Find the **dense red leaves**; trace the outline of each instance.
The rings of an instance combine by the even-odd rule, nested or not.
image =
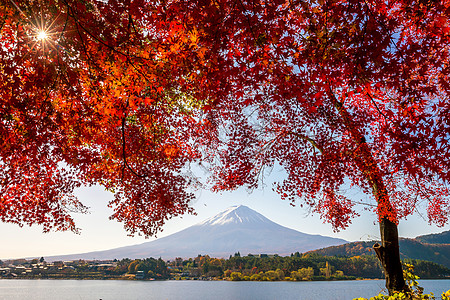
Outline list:
[[[282,198],[293,202],[302,200],[336,228],[344,228],[356,214],[353,201],[340,195],[350,186],[359,188],[374,199],[373,206],[379,217],[397,221],[426,204],[430,221],[443,225],[449,218],[448,190],[450,149],[449,58],[449,3],[445,1],[424,2],[420,1],[236,1],[232,0],[151,2],[147,1],[47,1],[45,6],[30,0],[0,3],[0,163],[2,168],[0,186],[0,217],[7,222],[45,224],[46,228],[75,229],[69,212],[85,209],[73,196],[73,190],[80,185],[99,184],[116,193],[110,205],[116,210],[112,217],[122,221],[130,233],[154,234],[169,217],[187,212],[193,196],[190,189],[198,183],[189,172],[189,163],[200,161],[211,169],[212,189],[219,190],[258,186],[267,169],[282,167],[288,176],[275,186]],[[37,27],[45,27],[50,34],[49,40],[39,41],[34,36]]]
[[[168,62],[165,57],[175,56],[167,39],[172,23],[164,21],[160,7],[152,7],[143,1],[135,1],[127,4],[116,1],[101,2],[59,1],[47,1],[43,7],[32,0],[1,3],[0,67],[1,71],[0,102],[0,217],[2,221],[23,224],[43,223],[44,229],[77,230],[69,213],[86,210],[73,195],[74,189],[82,185],[98,184],[115,193],[115,198],[110,204],[115,210],[113,217],[123,222],[130,233],[141,232],[146,235],[153,235],[169,217],[193,211],[187,206],[194,196],[189,190],[195,187],[195,180],[191,179],[185,167],[187,163],[198,157],[198,151],[190,145],[193,119],[191,111],[198,105],[180,93],[175,83],[181,78],[172,68],[177,66],[176,59]],[[37,41],[34,35],[36,27],[43,27],[51,33],[49,40]]]
[[[429,3],[410,1],[320,1],[298,2],[273,1],[269,2],[217,1],[210,6],[201,1],[189,3],[183,10],[183,4],[173,3],[174,12],[190,19],[201,20],[193,24],[202,35],[199,39],[199,47],[209,49],[201,54],[209,58],[206,68],[193,64],[192,69],[198,70],[196,98],[213,101],[206,111],[214,119],[218,129],[215,136],[218,161],[214,165],[214,189],[232,189],[242,185],[255,188],[265,169],[279,165],[287,171],[287,178],[276,186],[282,198],[292,201],[302,199],[336,227],[345,227],[354,214],[352,202],[338,195],[350,186],[358,187],[373,197],[375,210],[379,217],[396,222],[421,207],[428,205],[429,221],[442,225],[449,220],[449,201],[447,188],[449,159],[449,88],[449,4],[446,0]]]

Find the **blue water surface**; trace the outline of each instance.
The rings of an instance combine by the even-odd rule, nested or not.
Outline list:
[[[234,299],[238,300],[257,299],[262,300],[267,299],[294,300],[330,300],[351,299],[359,297],[364,297],[368,298],[384,291],[384,280],[340,281],[323,282],[241,282],[217,281],[132,281],[110,280],[0,280],[0,299],[9,300],[22,299],[45,300],[62,299],[73,300],[117,300],[168,299],[172,300],[183,299],[221,300]],[[420,285],[425,288],[425,293],[434,292],[437,297],[443,292],[450,289],[450,280],[421,280]]]

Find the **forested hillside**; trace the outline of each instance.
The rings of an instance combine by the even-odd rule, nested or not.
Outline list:
[[[404,238],[400,239],[400,253],[402,259],[417,259],[434,262],[450,268],[450,230],[442,233],[429,235],[420,236],[414,239],[408,239]],[[373,244],[377,241],[362,241],[360,242],[353,242],[342,245],[329,247],[313,251],[312,252],[327,256],[346,256],[369,255],[376,255],[372,248]]]
[[[432,234],[420,236],[416,237],[416,240],[423,243],[438,244],[450,244],[450,230],[440,233],[436,234]]]

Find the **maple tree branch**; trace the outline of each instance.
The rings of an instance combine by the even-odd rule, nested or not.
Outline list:
[[[95,60],[93,60],[88,51],[86,47],[86,43],[80,30],[80,28],[78,22],[75,22],[76,30],[77,34],[81,41],[81,47],[82,47],[87,58],[98,70],[99,70],[103,69],[97,64]],[[91,64],[89,64],[89,66],[88,70],[91,75]]]
[[[364,202],[360,202],[352,200],[348,200],[352,203],[356,205],[362,205],[376,208],[377,206],[377,205],[369,203]]]
[[[386,119],[389,119],[391,121],[380,109],[372,96],[369,92],[366,92],[366,94],[369,98],[375,107],[376,109],[379,113],[381,115]]]
[[[324,8],[325,16],[325,24],[324,28],[325,32],[325,44],[322,51],[321,55],[323,58],[328,47],[330,39],[329,40],[328,23],[328,10],[327,6],[328,2],[329,1],[325,2],[325,10]]]
[[[386,214],[385,216],[378,216],[382,219],[392,223],[391,218],[396,219],[398,215],[389,200],[388,190],[383,179],[382,171],[375,159],[367,143],[363,133],[358,128],[352,119],[350,113],[346,110],[344,106],[336,97],[330,86],[327,94],[340,116],[345,127],[349,132],[352,139],[359,149],[360,151],[360,156],[353,158],[360,171],[366,179],[371,188],[378,205],[378,208],[390,213],[390,215]],[[359,162],[356,160],[358,159],[362,160]]]
[[[128,163],[126,153],[126,142],[125,133],[126,119],[126,115],[122,117],[122,123],[121,127],[122,139],[122,156],[123,160],[122,175],[122,179],[123,181],[125,169],[127,169],[133,174],[138,177],[142,178],[146,178],[148,176],[146,175],[142,175],[137,173]]]
[[[105,42],[101,39],[92,34],[87,28],[80,23],[76,17],[76,15],[73,10],[65,0],[62,1],[67,5],[68,9],[68,13],[66,14],[70,15],[77,25],[91,37],[96,41],[103,45],[114,52],[115,52],[128,58],[129,57],[137,58],[145,60],[152,60],[150,59],[145,57],[133,55],[130,55],[121,51]],[[71,14],[68,14],[70,10]]]
[[[287,134],[291,134],[295,136],[308,142],[315,148],[323,155],[324,153],[324,149],[320,146],[318,144],[315,140],[305,135],[294,132],[287,132]]]

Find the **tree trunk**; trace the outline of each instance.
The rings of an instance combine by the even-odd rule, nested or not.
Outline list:
[[[378,205],[378,213],[382,245],[376,244],[373,246],[376,253],[383,266],[386,280],[386,286],[391,296],[395,291],[404,292],[409,292],[409,287],[405,284],[399,250],[399,241],[397,225],[388,219],[388,215],[379,215],[383,212],[391,212],[391,220],[396,218],[395,211],[390,203],[388,192],[383,180],[383,174],[368,145],[362,130],[353,120],[351,115],[340,101],[335,96],[331,88],[328,92],[329,97],[333,102],[333,104],[340,115],[343,123],[349,132],[358,150],[353,158],[356,165],[358,165],[362,174],[366,177],[368,184],[372,187],[372,191]]]
[[[376,244],[373,247],[384,269],[386,282],[386,286],[391,296],[396,291],[401,291],[403,292],[410,291],[404,280],[402,267],[399,250],[399,242],[397,226],[396,224],[386,219],[382,219],[379,224],[380,226],[381,239],[382,245]]]

